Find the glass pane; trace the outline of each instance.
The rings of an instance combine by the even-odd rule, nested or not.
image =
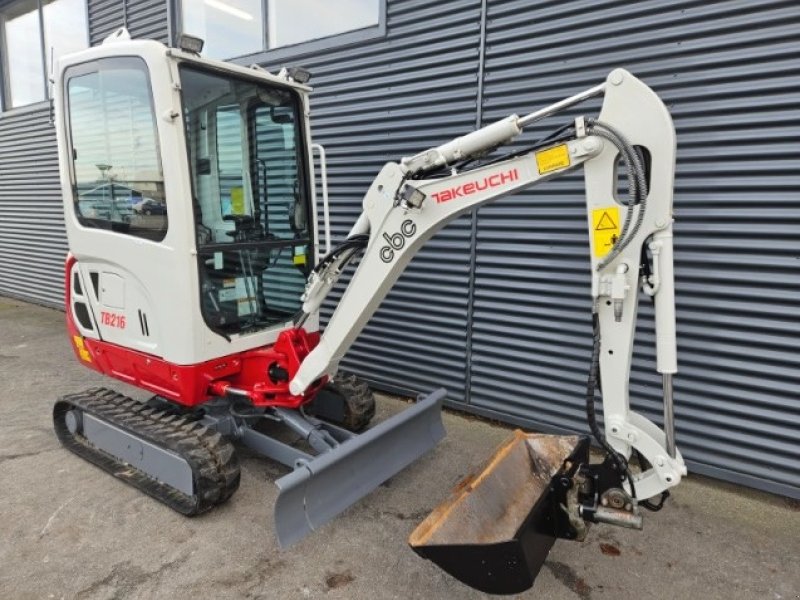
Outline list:
[[[219,107],[216,111],[217,139],[217,155],[219,175],[219,183],[218,187],[221,201],[220,207],[222,216],[248,214],[244,204],[244,177],[246,170],[243,161],[242,122],[239,105]]]
[[[329,36],[345,32],[378,25],[380,16],[380,0],[269,0],[269,47],[274,48]]]
[[[52,72],[51,57],[58,58],[63,55],[75,52],[88,47],[87,15],[86,0],[50,0],[43,3],[45,39],[45,50],[48,72]]]
[[[239,242],[272,241],[279,239],[306,239],[309,234],[305,217],[307,198],[301,175],[302,154],[296,142],[300,135],[299,98],[293,92],[232,77],[205,72],[188,67],[181,67],[183,101],[194,186],[201,226],[206,230],[203,243],[224,244]]]
[[[74,162],[75,209],[81,223],[86,226],[107,228],[158,241],[164,238],[167,227],[166,200],[148,75],[144,61],[134,58],[98,60],[98,70],[70,77],[67,73],[68,106]]]
[[[297,131],[292,111],[287,107],[268,107],[262,106],[255,109],[255,128],[254,133],[256,150],[257,176],[256,190],[265,201],[264,219],[271,234],[278,237],[289,238],[305,233],[306,228],[304,206],[300,201],[299,186],[300,175],[298,169],[296,141]]]
[[[8,75],[10,106],[15,107],[45,100],[45,78],[42,59],[39,15],[36,1],[26,1],[14,5],[5,15],[4,37],[5,41],[5,63]]]
[[[197,36],[205,40],[203,55],[212,58],[228,59],[258,52],[263,49],[263,17],[261,0],[182,0],[183,31],[189,35]]]
[[[230,334],[262,329],[290,320],[301,307],[301,297],[310,265],[310,235],[307,219],[308,196],[304,176],[299,96],[292,91],[230,76],[224,76],[184,66],[180,71],[186,129],[196,206],[197,245],[200,264],[203,314],[211,327]]]

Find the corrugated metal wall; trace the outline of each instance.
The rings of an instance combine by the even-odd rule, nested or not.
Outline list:
[[[488,7],[483,116],[484,123],[512,112],[542,106],[600,81],[613,67],[624,66],[655,88],[669,106],[677,128],[679,149],[676,182],[676,264],[680,371],[675,384],[678,442],[692,470],[798,497],[800,493],[800,189],[800,3],[735,1],[545,2],[490,0]],[[480,210],[478,219],[471,405],[539,428],[584,428],[582,401],[590,345],[588,265],[581,175],[547,184],[508,202]],[[660,380],[651,373],[654,367],[652,309],[643,300],[631,393],[635,408],[660,423]],[[536,129],[541,134],[565,121],[553,118]]]
[[[54,128],[49,123],[49,106],[40,104],[6,115],[0,114],[0,293],[54,306],[63,305],[63,266],[67,248],[63,219]]]
[[[388,0],[387,37],[281,62],[309,66],[314,74],[313,122],[316,140],[328,146],[334,235],[341,240],[357,215],[361,196],[381,164],[446,140],[509,113],[537,108],[600,81],[612,67],[625,66],[653,86],[671,107],[679,137],[676,244],[680,373],[676,381],[678,440],[692,470],[800,498],[800,453],[797,442],[800,417],[800,216],[800,47],[797,40],[800,4],[783,1],[574,1],[486,0],[485,60],[481,58],[481,0]],[[546,185],[451,224],[416,258],[348,356],[345,365],[386,388],[425,391],[442,384],[449,388],[451,404],[534,428],[584,430],[582,396],[590,347],[587,247],[581,175],[573,175]],[[63,241],[53,139],[44,108],[0,117],[0,293],[14,293],[41,302],[60,304]],[[89,1],[91,42],[95,43],[126,21],[135,36],[167,39],[167,3],[161,0]],[[660,422],[660,385],[652,373],[652,310],[643,302],[631,391],[635,408]],[[541,124],[527,139],[564,122],[554,118]]]
[[[117,29],[123,26],[127,27],[133,38],[152,39],[167,43],[169,35],[168,3],[164,0],[88,0],[90,35],[91,45],[102,43],[103,39]]]

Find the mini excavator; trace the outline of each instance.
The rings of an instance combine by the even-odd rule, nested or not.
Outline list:
[[[331,245],[324,149],[311,141],[308,72],[295,67],[275,72],[202,58],[202,40],[183,35],[177,49],[152,41],[134,40],[121,28],[99,46],[60,58],[54,77],[54,106],[69,252],[65,270],[67,326],[76,357],[84,366],[153,394],[142,402],[104,387],[59,397],[53,408],[55,433],[66,448],[185,515],[198,515],[229,499],[239,485],[238,443],[291,469],[276,481],[275,529],[282,548],[299,541],[434,447],[444,435],[440,412],[446,391],[435,390],[397,414],[369,428],[376,404],[367,384],[337,366],[414,255],[441,227],[475,208],[582,167],[585,178],[594,341],[585,400],[590,431],[605,458],[590,461],[590,437],[515,433],[477,474],[466,481],[410,535],[411,548],[468,585],[490,593],[514,593],[530,587],[556,539],[583,539],[591,522],[641,529],[643,507],[655,511],[687,472],[673,436],[672,377],[677,371],[673,273],[672,196],[676,143],[671,117],[656,93],[628,72],[617,68],[599,85],[523,117],[512,115],[425,152],[384,165],[366,192],[362,212],[344,241]],[[655,304],[657,368],[663,379],[664,429],[629,409],[629,378],[640,288]],[[595,96],[604,96],[598,117],[579,117],[537,142],[498,157],[496,150],[516,139],[527,126]],[[322,333],[319,309],[347,265],[361,257]],[[318,214],[314,152],[320,153],[322,214]],[[602,381],[603,423],[599,427],[594,406]]]

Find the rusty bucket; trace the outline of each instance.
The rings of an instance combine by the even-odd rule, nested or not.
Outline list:
[[[571,526],[565,510],[566,494],[572,483],[571,479],[578,465],[588,461],[589,442],[587,437],[529,434],[517,430],[501,445],[479,473],[468,477],[457,485],[450,498],[435,509],[411,534],[409,543],[415,551],[470,587],[492,594],[514,594],[530,588],[557,538],[574,538],[578,534]]]

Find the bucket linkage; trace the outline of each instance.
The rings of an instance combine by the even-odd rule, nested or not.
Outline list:
[[[530,589],[556,539],[583,540],[590,522],[608,522],[632,528],[641,528],[641,516],[623,486],[625,474],[617,471],[617,462],[608,459],[601,464],[589,464],[589,438],[585,436],[563,436],[525,433],[518,430],[499,447],[480,472],[467,477],[455,487],[450,497],[435,509],[410,535],[409,544],[417,554],[432,561],[445,571],[470,587],[492,594],[514,594]]]

